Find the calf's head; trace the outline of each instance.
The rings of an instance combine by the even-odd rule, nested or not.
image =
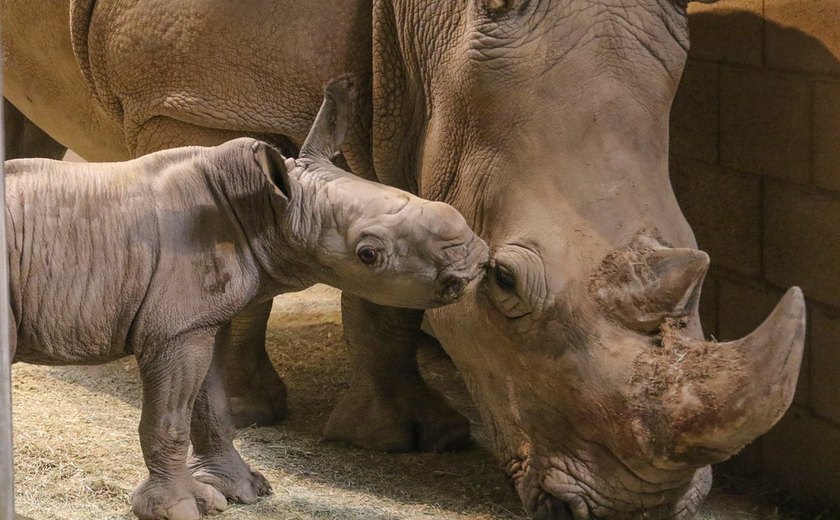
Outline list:
[[[275,186],[274,197],[290,203],[283,219],[293,219],[289,228],[302,248],[312,253],[310,269],[318,282],[326,283],[379,304],[413,308],[428,308],[452,303],[463,296],[470,282],[482,274],[488,253],[487,245],[473,233],[460,213],[448,204],[425,200],[401,190],[362,179],[334,165],[330,160],[337,154],[347,127],[351,88],[347,78],[332,82],[326,89],[324,101],[297,160],[286,159],[276,150],[260,142],[253,143],[254,160]]]
[[[527,509],[539,518],[692,518],[710,487],[710,464],[725,459],[772,426],[789,404],[795,387],[803,343],[804,302],[798,289],[791,289],[762,327],[742,340],[719,344],[702,340],[696,305],[708,264],[676,202],[668,177],[668,113],[683,70],[688,44],[686,4],[678,0],[462,0],[450,2],[391,0],[376,2],[374,47],[375,137],[382,144],[376,157],[377,173],[390,183],[415,189],[424,197],[452,203],[490,246],[488,273],[478,290],[452,306],[427,313],[431,327],[460,370],[482,414],[491,440]],[[391,136],[394,128],[404,128],[405,135]]]

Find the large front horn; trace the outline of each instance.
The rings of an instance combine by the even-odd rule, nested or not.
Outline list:
[[[661,347],[655,347],[638,360],[635,382],[644,384],[650,415],[646,425],[651,438],[657,439],[655,450],[669,462],[700,466],[725,460],[771,428],[787,410],[794,396],[803,352],[805,333],[805,303],[801,290],[795,286],[787,292],[767,319],[751,334],[741,339],[725,343],[707,342],[690,337],[677,323],[666,323],[663,327]],[[658,385],[658,389],[651,392],[650,385]]]

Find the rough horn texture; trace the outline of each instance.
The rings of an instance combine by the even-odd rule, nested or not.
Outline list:
[[[663,331],[663,348],[674,355],[703,357],[695,365],[704,368],[703,381],[693,380],[694,374],[684,375],[691,382],[679,388],[679,395],[662,396],[672,423],[668,427],[676,432],[671,460],[705,464],[715,463],[725,459],[768,430],[780,419],[791,403],[796,386],[802,357],[805,333],[805,303],[801,290],[791,287],[764,323],[751,334],[739,340],[725,343],[703,342],[686,337],[679,329],[667,328]],[[707,406],[705,418],[696,411]],[[774,345],[776,349],[768,350],[766,345]]]
[[[634,244],[626,248],[614,252],[603,261],[597,273],[590,282],[590,290],[601,305],[603,312],[633,330],[649,333],[655,331],[669,317],[686,317],[697,311],[702,283],[708,270],[710,261],[708,255],[695,249],[679,248]]]

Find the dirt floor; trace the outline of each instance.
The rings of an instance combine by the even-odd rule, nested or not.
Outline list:
[[[320,440],[320,431],[333,405],[345,389],[350,372],[341,332],[337,292],[323,286],[305,292],[277,298],[269,327],[270,355],[289,388],[289,417],[278,426],[241,430],[237,445],[246,460],[264,474],[272,484],[275,494],[251,506],[232,506],[216,518],[220,520],[293,519],[525,519],[517,497],[507,485],[492,456],[480,446],[482,431],[461,382],[449,361],[438,351],[421,352],[420,358],[428,380],[452,400],[456,407],[472,419],[479,446],[460,454],[376,454]],[[139,418],[140,388],[135,364],[131,358],[104,366],[55,368],[15,365],[13,375],[18,511],[36,519],[89,520],[130,519],[129,494],[145,473],[136,432]],[[839,518],[830,512],[796,510],[781,496],[740,479],[720,477],[700,519],[775,520],[833,520]]]

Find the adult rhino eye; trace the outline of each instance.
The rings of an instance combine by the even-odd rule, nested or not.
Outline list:
[[[494,274],[496,282],[500,287],[511,291],[515,290],[516,286],[516,280],[512,272],[506,268],[502,266],[497,265],[494,270]]]
[[[539,309],[546,300],[547,294],[545,280],[544,267],[539,255],[529,248],[512,244],[499,247],[496,251],[487,272],[483,288],[489,300],[501,314],[510,319],[516,319],[527,315]]]
[[[374,247],[366,245],[359,248],[357,252],[358,257],[363,263],[367,264],[371,264],[375,262],[378,257],[379,253]]]

